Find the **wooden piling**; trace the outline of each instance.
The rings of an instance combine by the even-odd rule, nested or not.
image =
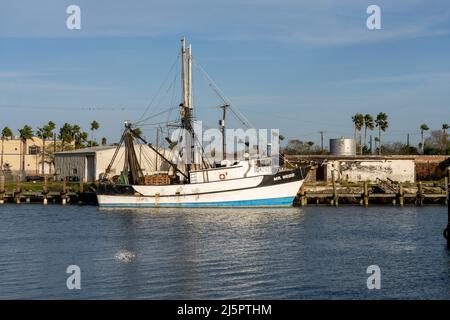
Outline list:
[[[419,206],[423,206],[424,202],[423,190],[422,183],[423,182],[419,181],[417,187],[418,185],[418,189],[416,197],[416,205]]]
[[[14,194],[15,202],[18,204],[20,204],[21,190],[21,180],[20,175],[17,175],[16,178],[16,186]]]
[[[44,185],[42,195],[43,193],[43,204],[46,205],[47,205],[48,201],[47,197],[48,193],[48,177],[46,176],[44,176]]]
[[[366,180],[364,183],[364,206],[367,207],[368,207],[369,203],[369,198],[368,187],[368,183]]]
[[[306,206],[307,202],[306,201],[305,190],[303,184],[300,189],[300,205],[302,206]]]
[[[449,188],[450,178],[450,174],[448,178],[446,175],[444,183],[445,185],[445,190],[446,196],[445,205],[449,205],[448,201],[449,197]],[[449,169],[449,173],[450,173],[450,171]]]
[[[448,177],[446,181],[447,200],[448,214],[448,220],[447,227],[444,231],[444,237],[446,238],[447,242],[447,249],[450,250],[450,239],[449,235],[450,231],[450,195],[449,191],[450,187],[450,167],[448,170]]]
[[[333,170],[331,171],[332,175],[332,179],[333,193],[333,198],[332,205],[336,206],[337,207],[339,206],[338,197],[336,186],[335,177],[335,171]]]
[[[0,175],[0,204],[4,204],[5,188],[5,177],[4,175]]]
[[[63,182],[63,188],[61,193],[61,197],[62,205],[65,205],[67,202],[67,177],[64,177]]]
[[[400,183],[399,188],[399,203],[402,208],[404,205],[404,192],[403,185],[404,184]]]

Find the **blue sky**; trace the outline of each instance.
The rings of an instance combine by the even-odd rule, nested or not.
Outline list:
[[[406,140],[406,134],[410,132],[412,142],[419,142],[419,125],[425,121],[432,129],[439,129],[444,122],[450,123],[450,2],[442,0],[407,0],[385,1],[345,0],[269,0],[113,1],[0,0],[0,127],[9,126],[15,130],[27,123],[36,128],[50,119],[58,123],[75,122],[87,129],[94,118],[102,125],[96,136],[107,136],[111,142],[118,138],[124,120],[138,120],[153,100],[149,113],[177,104],[177,97],[168,93],[154,98],[177,57],[181,35],[186,34],[193,47],[194,56],[235,106],[258,128],[279,128],[285,136],[318,142],[320,129],[326,131],[326,138],[353,135],[351,116],[356,112],[376,114],[381,111],[388,113],[391,125],[384,137],[388,141]],[[194,74],[195,98],[198,114],[208,126],[216,126],[220,113],[214,106],[220,105],[198,71]],[[382,30],[369,31],[366,27],[366,8],[370,3],[381,6]],[[69,31],[66,27],[66,8],[71,4],[80,5],[82,15],[81,30]],[[144,127],[147,136],[153,136],[152,128]]]

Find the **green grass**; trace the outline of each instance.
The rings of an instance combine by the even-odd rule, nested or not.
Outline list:
[[[24,191],[41,192],[44,188],[44,182],[39,181],[39,182],[20,182],[20,188]],[[48,182],[48,190],[51,192],[61,192],[63,189],[63,182]],[[77,182],[67,182],[67,190],[73,192],[80,192],[80,184]],[[5,184],[5,190],[9,192],[16,190],[16,183],[9,182]],[[83,189],[85,191],[95,191],[95,184],[84,184]]]

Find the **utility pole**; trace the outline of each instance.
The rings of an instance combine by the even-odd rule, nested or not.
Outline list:
[[[319,132],[321,136],[321,150],[323,154],[324,149],[323,145],[325,144],[323,144],[324,140],[324,135],[325,131],[319,131]]]
[[[407,153],[410,154],[410,135],[408,132],[407,137]]]

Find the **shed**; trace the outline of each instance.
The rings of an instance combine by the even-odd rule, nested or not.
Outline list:
[[[66,178],[73,180],[87,182],[93,182],[99,180],[102,174],[104,174],[114,155],[117,146],[98,146],[55,153],[55,164],[56,176],[58,180]],[[135,147],[136,154],[141,164],[144,174],[149,174],[158,171],[168,171],[168,164],[162,162],[160,157],[152,150],[148,146],[141,144],[136,144]],[[120,174],[124,164],[124,158],[125,148],[121,147],[118,152],[117,156],[111,171],[112,175]],[[159,151],[168,154],[163,149]]]

